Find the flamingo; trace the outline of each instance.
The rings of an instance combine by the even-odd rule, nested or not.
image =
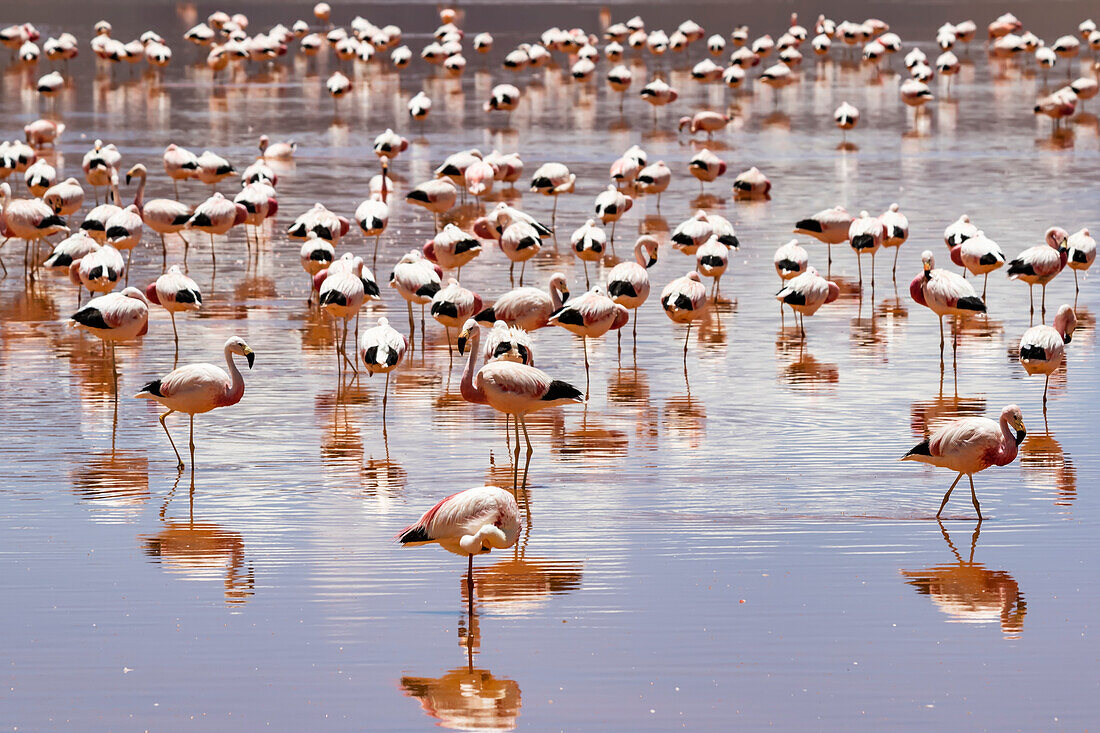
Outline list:
[[[860,118],[860,113],[858,109],[844,100],[833,113],[833,118],[837,127],[842,130],[842,143],[846,143],[846,132],[854,128],[858,125]]]
[[[381,235],[385,232],[389,222],[390,208],[383,198],[372,197],[363,201],[357,208],[354,217],[365,237],[375,236],[375,244],[372,262],[376,262]]]
[[[787,280],[776,296],[777,300],[790,306],[799,318],[801,336],[805,340],[804,317],[808,315],[813,316],[822,305],[836,301],[839,296],[839,285],[824,278],[811,266],[804,272]]]
[[[449,223],[430,241],[423,246],[423,253],[427,259],[446,269],[456,270],[457,276],[461,278],[461,269],[481,253],[481,242],[474,236],[467,233],[455,225]]]
[[[334,111],[337,109],[338,100],[342,98],[351,92],[353,85],[350,79],[341,72],[337,70],[332,73],[326,81],[325,85],[328,92],[333,99]]]
[[[707,213],[698,209],[694,215],[677,226],[672,233],[670,239],[676,249],[689,256],[695,255],[699,247],[715,234]]]
[[[353,316],[357,318],[361,307],[368,298],[377,298],[380,294],[371,272],[365,268],[362,258],[354,257],[350,267],[330,268],[319,290],[318,301],[319,307],[334,319],[338,318],[343,320],[343,335],[337,342],[338,366],[345,363],[352,368],[353,372],[358,373],[357,365],[346,355],[346,343],[349,321]]]
[[[515,442],[513,470],[513,494],[518,488],[519,431],[522,426],[527,448],[527,456],[524,474],[524,485],[533,450],[525,420],[526,415],[538,410],[585,401],[578,389],[567,382],[552,379],[548,374],[532,366],[508,360],[497,360],[488,363],[475,372],[480,344],[480,330],[475,320],[466,321],[458,339],[458,350],[462,355],[469,344],[470,353],[463,373],[460,389],[463,399],[475,404],[485,404],[515,420]]]
[[[409,114],[412,119],[420,121],[424,120],[429,115],[432,105],[431,99],[426,95],[424,91],[419,91],[416,95],[409,100],[407,104],[407,109]]]
[[[906,216],[899,211],[898,203],[892,203],[887,210],[880,215],[879,219],[882,224],[884,233],[883,246],[895,249],[895,256],[892,271],[892,278],[896,280],[896,267],[901,245],[907,241],[909,234],[909,222]]]
[[[503,489],[493,486],[484,486],[465,490],[445,498],[422,515],[418,521],[400,532],[397,539],[403,546],[415,546],[436,543],[449,552],[468,556],[467,594],[472,609],[474,593],[473,570],[473,558],[475,554],[486,553],[494,549],[506,549],[513,546],[519,538],[521,526],[519,508],[513,495]]]
[[[908,452],[900,459],[916,461],[957,471],[958,475],[947,491],[936,515],[938,520],[955,486],[964,475],[969,478],[973,504],[978,514],[979,522],[983,519],[973,483],[973,475],[994,465],[1002,466],[1010,463],[1016,458],[1019,446],[1027,435],[1020,408],[1015,405],[1008,405],[1002,411],[998,422],[982,417],[968,417],[955,420],[943,426]]]
[[[192,473],[195,465],[194,416],[208,412],[217,408],[235,405],[242,399],[245,389],[244,380],[233,359],[233,355],[240,355],[246,358],[249,369],[253,368],[255,353],[240,337],[231,337],[225,342],[224,351],[228,372],[212,364],[191,364],[175,369],[163,377],[148,383],[134,397],[154,400],[169,409],[158,418],[178,459],[177,470],[182,471],[185,465],[165,423],[167,417],[176,412],[188,414],[190,419],[189,443]]]
[[[665,313],[673,322],[687,325],[684,346],[684,355],[685,369],[691,324],[703,315],[709,304],[705,287],[702,283],[700,273],[696,271],[692,271],[670,282],[662,291],[660,301]]]
[[[115,354],[115,343],[131,341],[147,332],[148,328],[148,300],[137,288],[129,287],[118,293],[110,293],[91,299],[86,305],[71,316],[68,322],[71,327],[83,329],[110,345],[113,382],[113,390],[117,399],[117,376]]]
[[[92,292],[107,293],[113,290],[124,275],[125,263],[120,253],[108,245],[101,245],[97,243],[97,247],[78,260],[74,260],[69,267],[69,276],[71,281],[78,286],[78,301],[81,286]]]
[[[954,263],[963,267],[975,275],[984,275],[982,301],[986,300],[986,289],[989,273],[1003,266],[1006,260],[1005,255],[997,243],[985,236],[984,231],[978,230],[974,235],[951,249],[951,258]]]
[[[459,329],[468,320],[474,315],[482,310],[482,299],[477,294],[461,285],[457,279],[452,277],[448,279],[447,284],[434,294],[431,300],[430,313],[435,320],[445,327],[447,337],[449,356],[451,355],[451,339],[450,332],[451,328]]]
[[[704,148],[692,157],[689,163],[688,169],[691,175],[700,181],[700,191],[703,191],[705,182],[712,182],[725,173],[727,169],[726,163],[708,149]]]
[[[185,311],[198,311],[202,305],[202,294],[197,284],[183,273],[178,265],[173,265],[169,270],[146,288],[145,295],[150,302],[160,306],[170,313],[173,330],[175,349],[175,359],[178,359],[178,335],[175,317],[176,312]]]
[[[875,255],[883,243],[885,236],[883,222],[878,218],[870,217],[867,211],[861,211],[859,217],[853,220],[849,228],[848,238],[850,245],[857,255],[857,263],[859,267],[859,282],[862,287],[862,278],[861,259],[863,253],[869,251],[872,259],[871,286],[873,291],[875,283],[874,274]]]
[[[51,186],[42,196],[43,201],[61,217],[71,216],[82,208],[84,200],[84,192],[77,179],[71,177]]]
[[[328,268],[335,258],[335,251],[332,245],[319,237],[315,232],[310,232],[300,251],[300,261],[303,268],[310,277],[310,290],[306,305],[312,305],[313,292],[317,289],[315,285],[314,276]]]
[[[403,361],[409,345],[408,339],[390,326],[386,317],[379,317],[376,326],[364,331],[359,341],[359,352],[368,375],[372,376],[377,373],[386,375],[383,399],[382,421],[384,433],[386,424],[386,411],[388,399],[388,390],[391,372],[398,368]]]
[[[634,248],[635,261],[618,263],[608,274],[607,285],[609,295],[615,303],[633,311],[633,337],[636,344],[638,310],[648,298],[651,289],[648,269],[658,262],[659,241],[651,235],[642,235],[636,242]],[[621,328],[618,334],[621,340]]]
[[[595,220],[589,219],[571,235],[570,245],[576,257],[581,260],[584,266],[586,282],[586,287],[589,287],[588,261],[598,262],[602,259],[607,242],[607,236],[603,229],[596,225]]]
[[[738,175],[735,179],[733,185],[734,195],[739,198],[769,198],[771,183],[761,171],[754,166]]]
[[[77,230],[75,233],[55,245],[50,255],[43,263],[43,267],[61,270],[68,274],[71,265],[100,248],[97,242],[81,230]]]
[[[287,229],[288,237],[305,239],[311,231],[334,245],[338,244],[341,238],[350,231],[350,223],[345,217],[337,215],[322,204],[318,202],[294,221]]]
[[[1096,255],[1096,241],[1091,237],[1088,228],[1083,228],[1067,237],[1068,251],[1067,265],[1074,271],[1075,293],[1079,293],[1078,272],[1087,272],[1095,261]]]
[[[43,158],[39,158],[35,163],[28,167],[24,173],[24,179],[29,191],[35,198],[42,198],[47,190],[56,183],[57,173],[56,169]]]
[[[708,140],[712,138],[714,132],[724,129],[730,120],[729,116],[719,112],[706,110],[697,112],[692,116],[681,117],[678,123],[678,130],[682,130],[687,127],[690,135],[694,135],[700,131],[706,132]]]
[[[808,235],[828,245],[828,263],[831,264],[831,245],[847,242],[849,229],[854,219],[843,206],[838,205],[833,208],[822,210],[807,218],[798,221],[795,226],[794,233]]]
[[[93,188],[98,205],[98,188],[111,185],[111,176],[121,159],[121,155],[113,144],[104,145],[102,140],[96,139],[92,150],[85,154],[82,161],[82,167],[87,181]]]
[[[127,266],[126,280],[128,284],[128,277],[133,249],[140,244],[144,227],[140,212],[136,205],[131,205],[111,215],[105,223],[105,232],[106,243],[120,251],[127,250]]]
[[[698,248],[696,255],[697,269],[700,274],[714,279],[712,298],[716,303],[720,287],[720,280],[729,265],[729,248],[712,235],[703,245]]]
[[[485,339],[484,358],[486,363],[496,360],[506,360],[534,366],[534,345],[530,334],[522,329],[510,326],[503,321],[496,321],[486,334]]]
[[[975,237],[978,233],[978,228],[971,221],[967,214],[962,214],[956,221],[946,227],[944,231],[944,240],[946,245],[950,249],[962,244],[968,239]]]
[[[792,239],[777,249],[773,257],[773,263],[777,273],[782,281],[787,281],[805,272],[808,266],[808,252],[798,244],[798,239]]]
[[[162,267],[166,262],[166,247],[165,234],[175,234],[184,241],[186,262],[186,249],[190,246],[181,233],[187,226],[194,212],[191,207],[176,200],[161,198],[144,201],[144,195],[148,169],[142,164],[136,164],[126,174],[126,182],[128,186],[131,179],[137,177],[138,186],[135,196],[134,203],[144,223],[161,237],[162,245]]]
[[[410,328],[410,343],[414,343],[412,338],[415,328],[412,306],[414,302],[422,306],[421,328],[424,328],[423,306],[431,301],[434,296],[441,288],[441,269],[423,257],[421,251],[413,250],[401,258],[390,275],[390,286],[396,289],[407,302]]]
[[[603,337],[610,329],[619,329],[629,321],[629,311],[609,298],[603,286],[597,285],[589,291],[564,305],[550,317],[548,324],[559,326],[582,338],[582,346],[584,353],[586,380],[585,400],[587,400],[590,388],[590,370],[587,349],[587,339]]]
[[[554,272],[551,277],[546,291],[531,287],[520,287],[504,294],[491,306],[474,316],[474,321],[491,324],[499,320],[529,332],[547,326],[552,315],[561,309],[570,296],[565,275],[560,272]]]
[[[515,262],[521,262],[520,286],[522,285],[525,272],[526,262],[536,256],[541,248],[541,241],[538,231],[525,221],[516,221],[503,230],[500,236],[500,249],[510,262],[509,276],[510,282],[514,282],[514,266]]]
[[[294,157],[297,147],[297,143],[293,141],[271,143],[269,137],[264,133],[259,139],[259,149],[261,153],[261,159],[268,160],[289,160]]]
[[[661,194],[669,187],[672,175],[671,171],[662,159],[652,164],[647,165],[638,171],[635,180],[636,187],[639,192],[649,195],[656,194],[657,198],[656,207],[659,212]]]
[[[1045,287],[1066,266],[1068,259],[1068,233],[1060,227],[1053,227],[1048,229],[1045,235],[1045,245],[1034,246],[1025,250],[1016,258],[1009,262],[1008,273],[1009,279],[1019,280],[1028,284],[1031,308],[1029,313],[1034,316],[1033,291],[1034,285],[1039,284],[1042,288],[1041,316],[1045,322]]]
[[[611,184],[595,198],[595,213],[604,225],[611,223],[610,242],[613,246],[615,226],[625,213],[633,207],[633,198],[619,191],[615,185]]]
[[[1045,375],[1045,383],[1043,396],[1044,412],[1046,406],[1050,375],[1062,364],[1064,356],[1064,345],[1070,343],[1078,321],[1072,308],[1067,304],[1060,307],[1051,326],[1042,325],[1031,327],[1022,335],[1019,345],[1019,359],[1028,375],[1041,374]]]
[[[495,169],[494,177],[496,181],[507,183],[514,189],[514,185],[522,175],[524,167],[523,161],[518,153],[500,153],[496,149],[483,159]]]
[[[552,221],[556,220],[556,209],[558,198],[561,194],[574,192],[576,175],[570,172],[566,166],[560,163],[545,163],[536,170],[532,177],[531,186],[531,191],[553,197]]]
[[[10,238],[19,238],[25,241],[24,263],[26,274],[31,274],[28,256],[30,245],[35,244],[36,249],[39,242],[59,232],[69,233],[69,229],[63,220],[47,205],[39,199],[13,199],[9,183],[0,183],[0,222],[6,227],[5,238],[0,246]]]
[[[176,197],[179,197],[178,185],[179,181],[197,177],[197,173],[199,166],[197,156],[190,151],[174,144],[169,144],[163,154],[163,162],[165,171],[172,180]]]
[[[212,263],[216,266],[216,254],[214,244],[214,235],[226,235],[232,227],[245,221],[248,213],[244,205],[235,203],[227,199],[219,192],[215,193],[196,207],[188,223],[190,227],[210,234]]]
[[[453,207],[457,199],[457,190],[455,186],[450,180],[442,179],[433,179],[415,186],[406,196],[406,201],[412,204],[420,206],[432,212],[435,219],[435,230],[439,231],[439,215]]]
[[[941,366],[943,362],[944,339],[943,322],[944,316],[949,315],[957,317],[975,313],[986,313],[986,305],[976,294],[970,283],[955,273],[935,268],[934,258],[931,251],[925,250],[922,254],[923,272],[913,279],[910,285],[910,294],[914,301],[930,309],[939,317],[941,339],[940,344]],[[957,323],[955,324],[953,340],[953,360],[957,359]]]
[[[486,217],[491,221],[496,222],[499,232],[503,232],[504,228],[518,221],[522,221],[532,226],[542,239],[552,236],[553,230],[549,227],[539,222],[532,216],[501,201]]]
[[[203,183],[211,186],[212,192],[217,183],[236,173],[234,169],[227,159],[208,150],[206,150],[198,156],[197,161],[196,177]]]
[[[245,219],[241,223],[245,226],[246,238],[246,246],[251,246],[248,227],[251,226],[257,246],[257,255],[259,250],[261,228],[266,220],[275,216],[278,210],[278,204],[274,187],[267,181],[249,182],[233,199],[234,203],[244,206],[246,213]]]

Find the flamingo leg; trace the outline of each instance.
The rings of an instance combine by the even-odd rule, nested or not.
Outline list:
[[[529,437],[525,416],[516,416],[522,426],[527,449],[526,454],[525,466],[524,470],[522,486],[526,489],[527,480],[528,480],[529,467],[533,453],[533,447]]]
[[[1047,397],[1048,392],[1050,375],[1046,374],[1045,383],[1043,396],[1043,400],[1044,410],[1046,409]]]
[[[388,390],[390,378],[390,373],[386,372],[386,380],[384,389],[382,417],[383,431],[385,434],[386,426],[386,415],[388,399]]]
[[[968,477],[970,484],[973,506],[975,507],[978,517],[979,522],[983,521],[983,516],[981,512],[980,505],[977,498],[973,480],[972,474],[968,474]]]
[[[412,301],[407,301],[410,330],[410,336],[409,340],[411,349],[415,349],[415,340],[414,336],[415,330],[415,322],[412,307]]]
[[[178,360],[178,334],[174,315],[174,311],[170,311],[170,316],[173,328],[174,340],[174,369],[176,363]]]
[[[587,260],[581,260],[584,267],[586,282],[586,289],[590,289],[589,274],[588,269]]]
[[[690,338],[691,322],[689,321],[687,325],[687,329],[685,337],[683,355],[685,366],[688,352],[688,343]]]
[[[166,242],[163,233],[160,236],[162,244],[162,273],[166,267],[166,257],[167,251]]]
[[[984,304],[986,298],[987,287],[988,279],[988,272],[987,272],[984,279],[983,284],[983,290],[982,299]]]
[[[857,251],[857,261],[858,275],[860,287],[862,287],[862,277],[861,260],[861,256]]]
[[[943,320],[943,316],[939,316],[940,328],[940,346],[941,366],[943,362],[945,341],[944,334]]]
[[[174,410],[169,410],[169,411],[161,415],[159,419],[163,429],[168,438],[177,457],[178,463],[177,467],[181,472],[185,465],[174,443],[174,441],[166,425],[165,421],[167,417],[175,412]]]
[[[590,380],[589,363],[587,351],[587,341],[586,337],[582,336],[582,346],[584,354],[585,367],[586,371],[586,386],[585,399],[587,400],[589,396]],[[517,435],[517,442],[518,440],[518,433]]]
[[[195,463],[194,452],[195,454],[194,431],[194,416],[193,413],[190,417],[189,442],[189,446],[192,470],[194,472]]]
[[[1033,321],[1034,312],[1033,291],[1033,285],[1029,285],[1029,291],[1030,311],[1030,315]]]
[[[472,627],[472,615],[474,600],[473,565],[473,554],[469,554],[468,559],[467,588],[468,596],[468,608],[471,627]]]
[[[1078,271],[1074,268],[1075,290],[1075,298],[1079,292]],[[6,275],[6,268],[5,273]]]
[[[895,256],[893,264],[892,275],[893,280],[896,281],[896,269],[898,257],[900,253],[900,245],[897,247],[895,247]]]
[[[515,444],[513,455],[513,494],[516,495],[518,484],[518,460],[520,451],[519,430],[519,420],[518,415],[514,418]]]
[[[1041,318],[1043,323],[1045,323],[1045,289],[1046,285],[1044,282],[1041,287]]]
[[[939,519],[942,512],[947,503],[952,491],[961,479],[964,474],[960,472],[944,496],[939,509],[935,517]]]

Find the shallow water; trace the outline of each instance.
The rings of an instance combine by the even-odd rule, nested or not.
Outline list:
[[[5,636],[0,683],[0,725],[21,730],[422,729],[431,724],[463,729],[859,728],[1085,729],[1097,720],[1098,522],[1095,390],[1097,287],[1086,278],[1076,305],[1080,325],[1043,417],[1041,377],[1027,378],[1013,351],[1029,321],[1026,288],[996,272],[989,280],[990,317],[968,321],[960,337],[957,371],[939,368],[937,319],[907,296],[925,247],[950,268],[941,231],[964,211],[1010,255],[1040,242],[1047,226],[1096,227],[1097,117],[1082,113],[1059,138],[1029,111],[1044,79],[1015,69],[997,74],[976,43],[955,83],[919,119],[898,101],[896,74],[806,59],[800,83],[780,92],[694,84],[681,57],[662,60],[682,98],[661,112],[659,130],[634,94],[621,117],[601,79],[578,86],[558,69],[521,74],[525,100],[510,120],[486,117],[480,106],[492,85],[515,77],[498,66],[506,49],[550,24],[596,26],[596,7],[544,8],[523,23],[491,6],[469,6],[465,28],[499,32],[491,65],[473,56],[461,82],[426,76],[420,61],[398,75],[382,63],[356,69],[356,90],[335,112],[322,86],[335,59],[288,59],[215,88],[179,35],[193,20],[168,8],[17,2],[12,13],[51,34],[79,30],[82,50],[54,113],[25,85],[38,76],[5,67],[3,136],[49,111],[69,126],[51,162],[70,176],[96,136],[119,145],[125,165],[148,164],[151,196],[172,195],[159,158],[167,142],[219,151],[243,169],[261,132],[300,143],[295,164],[279,169],[279,216],[251,265],[239,230],[219,242],[216,274],[201,236],[188,261],[207,303],[200,314],[180,317],[180,361],[220,361],[224,339],[239,334],[258,352],[241,404],[197,418],[198,472],[179,477],[154,405],[128,397],[173,366],[170,320],[157,308],[142,343],[118,348],[120,401],[96,340],[63,325],[75,308],[74,287],[55,277],[25,289],[17,244],[2,250],[12,274],[0,283],[0,517]],[[592,400],[534,416],[523,535],[516,549],[476,558],[475,616],[467,618],[463,560],[436,548],[400,549],[391,538],[440,497],[483,482],[510,486],[512,465],[497,414],[462,402],[443,331],[436,323],[392,383],[386,435],[380,424],[382,379],[337,380],[330,324],[305,306],[306,281],[284,227],[316,200],[350,218],[378,167],[370,143],[388,125],[414,140],[392,167],[401,192],[459,148],[519,150],[529,176],[542,161],[564,161],[578,176],[577,192],[558,203],[559,240],[583,222],[614,158],[635,142],[673,167],[675,181],[659,202],[643,197],[618,226],[620,256],[641,230],[667,234],[703,204],[734,221],[742,246],[722,283],[722,301],[681,354],[684,332],[659,312],[658,289],[695,263],[664,244],[633,351],[629,332],[590,343]],[[877,213],[896,200],[912,223],[892,284],[888,250],[859,298],[853,253],[837,246],[830,272],[845,294],[806,322],[806,342],[780,317],[771,257],[797,219],[836,203]],[[1018,461],[976,478],[986,520],[980,527],[962,488],[938,523],[932,518],[951,474],[895,460],[936,425],[959,415],[990,414],[1017,402],[1030,430]],[[177,53],[164,79],[94,72],[86,34],[102,14],[125,40],[155,26]],[[670,132],[680,113],[730,104],[737,121],[709,144],[731,167],[701,198],[685,163],[703,143]],[[383,284],[399,255],[431,238],[431,216],[398,203],[374,273]],[[538,331],[535,363],[560,379],[584,382],[581,343],[561,330]],[[508,289],[507,260],[491,248],[464,270],[464,284],[490,299]],[[399,23],[417,53],[436,22],[430,5],[382,6],[372,20]],[[563,241],[530,263],[526,282],[542,285],[560,269],[582,293],[584,272]],[[1072,30],[1089,9],[1073,2],[1019,15],[1047,40]],[[904,37],[930,39],[943,14],[872,5]],[[774,183],[771,201],[731,202],[732,175],[756,164]],[[732,25],[717,6],[642,10],[669,28],[689,14],[714,31]],[[386,286],[364,316],[408,326],[404,303]],[[306,15],[307,6],[243,4],[258,27]],[[144,285],[160,274],[160,246],[147,237],[129,281]],[[845,98],[864,116],[843,150],[830,113]],[[436,103],[425,127],[409,127],[403,103],[423,86]],[[737,20],[778,37],[786,13],[744,7]],[[1049,286],[1048,312],[1075,298],[1069,270]],[[548,220],[549,200],[517,192],[521,207]],[[353,230],[339,249],[369,255],[374,247]],[[209,191],[190,182],[181,195],[197,204]],[[826,269],[824,246],[805,243],[817,268]],[[981,27],[996,13],[984,4],[972,12]],[[180,446],[187,423],[169,419]]]

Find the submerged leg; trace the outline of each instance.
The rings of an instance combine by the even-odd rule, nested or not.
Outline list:
[[[178,463],[177,467],[181,472],[185,465],[175,445],[171,435],[166,425],[165,421],[168,416],[174,413],[174,410],[170,410],[160,416],[159,420],[168,438],[177,457]]]
[[[192,469],[194,471],[195,461],[194,454],[195,450],[194,435],[194,415],[190,415],[190,426],[189,445]]]
[[[983,517],[976,494],[972,475],[968,475],[972,497],[972,502],[978,515],[979,522],[983,521]]]

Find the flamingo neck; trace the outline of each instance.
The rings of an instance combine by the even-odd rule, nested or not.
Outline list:
[[[460,384],[460,393],[466,401],[478,404],[485,404],[487,400],[484,392],[475,385],[474,376],[476,369],[477,356],[480,350],[480,329],[472,331],[468,345],[469,353]]]
[[[644,247],[642,242],[637,242],[634,248],[635,259],[638,264],[644,268],[646,268],[647,260]]]
[[[562,308],[563,303],[558,286],[551,282],[549,288],[553,311],[556,311]]]
[[[1005,416],[1000,419],[1000,425],[1002,432],[1002,439],[1000,449],[994,463],[999,466],[1007,465],[1017,458],[1018,450],[1017,436],[1012,431]]]
[[[224,398],[223,406],[233,405],[240,401],[243,396],[244,390],[244,382],[243,377],[238,368],[236,367],[230,347],[227,346],[224,350],[225,357],[228,369],[231,379],[231,385]]]
[[[144,202],[144,197],[147,175],[145,174],[139,174],[140,178],[134,200],[134,204],[137,208],[139,212],[143,212]]]

